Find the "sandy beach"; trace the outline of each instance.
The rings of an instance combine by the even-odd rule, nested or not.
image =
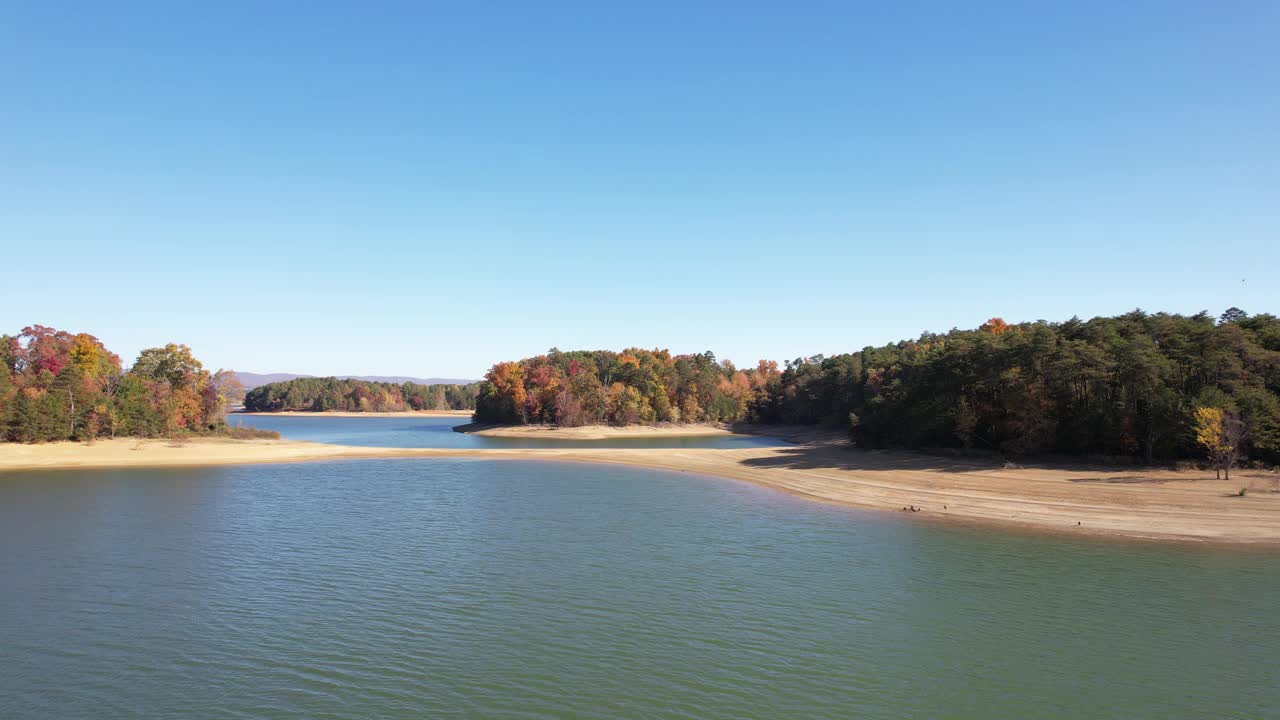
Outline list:
[[[526,460],[549,460],[620,464],[695,473],[747,481],[814,500],[865,509],[901,512],[903,507],[917,506],[912,518],[974,522],[1080,534],[1280,546],[1280,493],[1273,492],[1278,475],[1256,471],[1237,471],[1231,482],[1215,480],[1211,472],[1155,470],[1102,470],[1032,467],[1013,469],[905,453],[856,451],[820,444],[744,449],[579,448],[551,449],[417,449],[354,447],[293,441],[246,441],[203,439],[177,443],[165,440],[117,439],[86,444],[58,443],[39,445],[0,444],[0,470],[55,468],[197,466],[369,458],[451,457]],[[1246,485],[1254,489],[1246,498],[1231,495]]]
[[[470,418],[473,411],[469,410],[431,410],[427,411],[360,412],[334,411],[313,412],[309,411],[251,412],[236,412],[231,414],[232,417],[253,416],[323,417],[350,417],[355,418],[378,417],[437,417]]]
[[[203,438],[186,441],[155,439],[120,438],[99,440],[89,443],[62,442],[41,444],[0,443],[0,470],[78,468],[167,467],[199,466],[309,461],[353,457],[394,457],[404,454],[399,449],[354,447],[287,440],[246,440]]]

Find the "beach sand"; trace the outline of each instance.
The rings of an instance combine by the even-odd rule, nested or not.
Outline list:
[[[0,470],[69,468],[172,467],[307,461],[351,457],[396,457],[396,448],[367,448],[284,440],[240,440],[225,438],[200,438],[184,441],[157,439],[120,438],[99,440],[89,443],[62,442],[39,444],[0,443]]]
[[[1238,470],[1230,483],[1213,479],[1213,472],[1034,467],[1003,469],[991,463],[971,462],[906,453],[858,451],[828,444],[732,449],[685,448],[437,449],[364,448],[291,441],[247,441],[202,439],[179,443],[163,440],[117,439],[92,443],[0,444],[0,469],[187,466],[367,458],[432,457],[567,461],[618,464],[702,474],[751,482],[814,500],[865,509],[901,512],[904,506],[921,508],[910,517],[1001,525],[1086,535],[1280,546],[1280,493],[1272,492],[1277,474]],[[1254,488],[1246,498],[1230,495],[1246,485]]]

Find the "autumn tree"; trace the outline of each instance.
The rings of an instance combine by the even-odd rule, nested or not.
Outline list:
[[[526,408],[528,397],[524,384],[525,368],[521,363],[505,362],[496,364],[486,375],[477,398],[476,419],[487,422],[512,423],[523,423],[527,421]]]
[[[739,371],[729,362],[717,362],[713,352],[675,356],[665,349],[630,348],[618,351],[564,351],[554,348],[545,355],[494,365],[481,385],[475,418],[481,422],[553,422],[567,426],[595,423],[622,425],[667,422],[737,421],[753,415],[755,403],[765,396],[780,380],[776,363],[763,361],[753,369]]]
[[[990,319],[980,327],[980,331],[994,335],[1002,335],[1010,330],[1010,326],[1001,318],[995,317]]]
[[[1246,433],[1246,424],[1235,412],[1216,407],[1197,407],[1194,412],[1195,429],[1197,442],[1204,448],[1214,462],[1216,477],[1230,479],[1230,470],[1239,458]]]
[[[219,369],[212,375],[211,382],[218,395],[222,398],[224,403],[231,404],[243,402],[246,390],[238,375],[232,370]]]
[[[212,400],[206,394],[211,385],[211,376],[193,356],[189,347],[171,343],[161,348],[151,348],[142,351],[130,372],[151,383],[155,410],[164,414],[166,431],[172,433],[182,429],[195,428],[214,420],[208,413],[217,411],[216,390]]]
[[[147,436],[212,431],[225,427],[221,416],[225,405],[210,378],[185,346],[173,345],[143,351],[133,369],[123,372],[118,356],[108,350],[97,338],[86,333],[71,333],[40,325],[31,325],[15,336],[0,336],[0,439],[25,442],[91,439],[121,435]]]

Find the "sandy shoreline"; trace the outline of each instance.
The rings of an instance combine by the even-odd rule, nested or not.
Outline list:
[[[403,452],[394,448],[368,448],[285,440],[244,440],[203,438],[182,442],[160,439],[121,438],[90,443],[61,442],[32,445],[0,442],[0,471],[15,470],[80,468],[176,467],[308,461],[356,457],[401,457]]]
[[[467,410],[431,410],[429,411],[356,412],[342,411],[323,411],[319,412],[305,411],[255,412],[239,412],[231,413],[230,417],[258,416],[269,417],[337,417],[363,418],[370,417],[437,417],[470,418],[473,411]]]
[[[489,437],[590,440],[630,437],[692,437],[733,435],[731,431],[719,426],[700,424],[635,425],[622,427],[599,425],[575,427],[564,427],[544,425],[489,425],[478,423],[471,423],[454,429],[460,432]]]
[[[865,509],[900,512],[905,505],[921,508],[913,517],[1019,527],[1087,535],[1280,546],[1280,493],[1270,492],[1275,474],[1239,471],[1229,484],[1205,472],[1044,468],[1000,469],[991,465],[893,452],[862,452],[821,445],[727,449],[690,448],[440,449],[365,448],[294,441],[245,441],[202,439],[179,444],[164,440],[117,439],[86,444],[62,443],[39,445],[0,444],[0,470],[75,468],[172,467],[371,458],[459,457],[519,460],[550,460],[616,464],[695,473],[747,481],[823,502]],[[1255,489],[1245,498],[1228,495],[1248,484]]]

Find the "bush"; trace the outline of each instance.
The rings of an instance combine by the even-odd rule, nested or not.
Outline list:
[[[236,439],[281,439],[280,432],[244,426],[233,426],[224,424],[209,434]]]

